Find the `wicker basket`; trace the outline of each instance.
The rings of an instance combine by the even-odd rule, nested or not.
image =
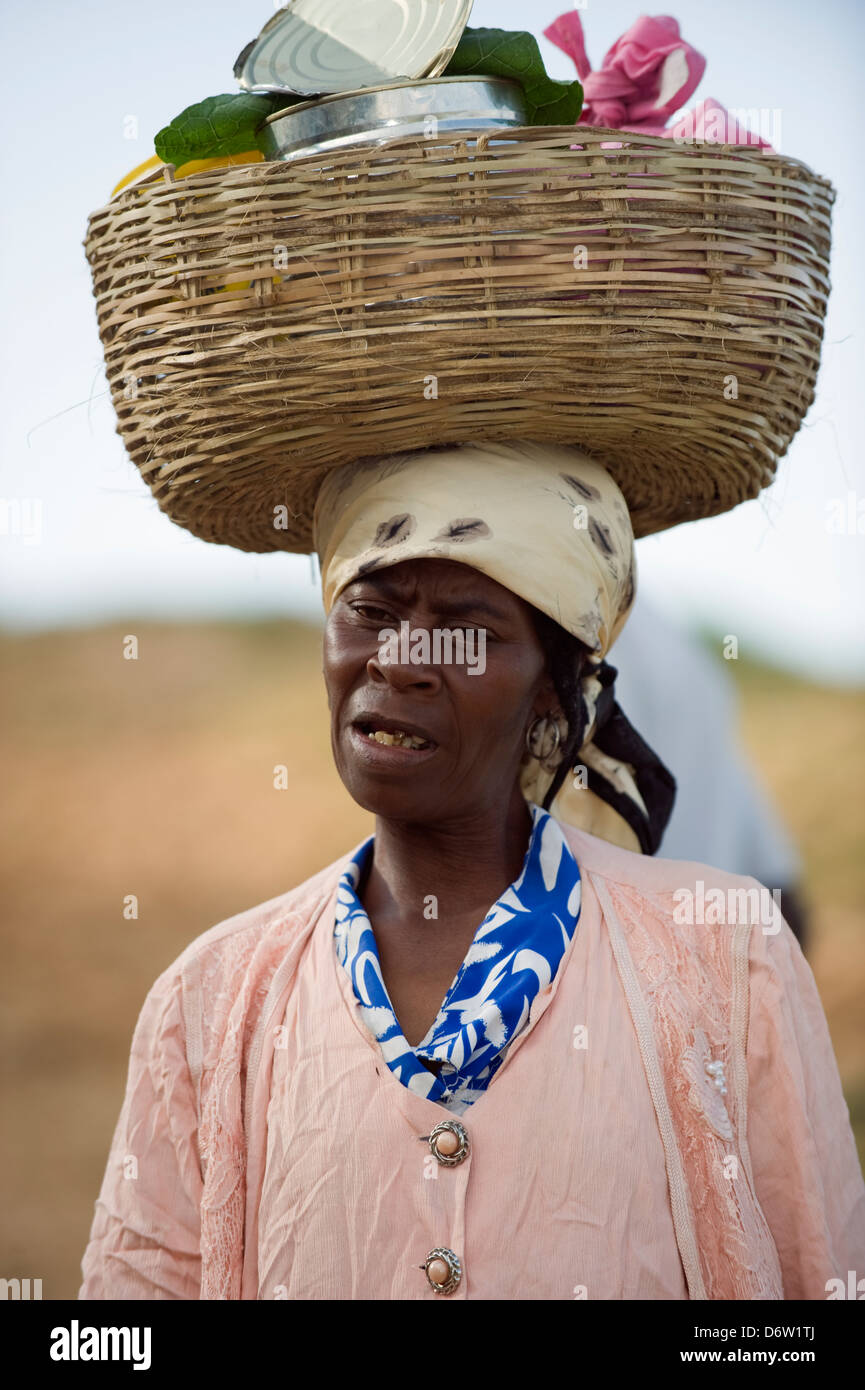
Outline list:
[[[626,494],[637,536],[729,509],[767,485],[813,399],[827,297],[832,186],[798,161],[747,146],[695,145],[600,128],[526,127],[470,136],[417,137],[294,160],[210,170],[176,182],[170,165],[156,181],[131,186],[89,218],[86,246],[118,430],[163,512],[197,536],[249,551],[312,550],[311,510],[324,471],[356,458],[476,439],[531,439],[579,445],[606,465]]]

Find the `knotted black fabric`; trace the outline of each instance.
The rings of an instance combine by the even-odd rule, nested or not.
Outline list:
[[[636,785],[647,811],[643,814],[633,800],[615,787],[610,781],[587,764],[587,783],[590,789],[627,821],[637,835],[643,853],[656,854],[674,807],[676,791],[675,779],[665,765],[631,724],[616,701],[614,688],[618,670],[604,660],[595,671],[603,689],[595,705],[594,745],[605,755],[631,767]]]

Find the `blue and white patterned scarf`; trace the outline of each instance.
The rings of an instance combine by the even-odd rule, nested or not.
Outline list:
[[[379,1043],[384,1060],[403,1085],[420,1095],[443,1104],[458,1115],[482,1094],[504,1060],[504,1052],[527,1022],[535,996],[551,982],[575,930],[580,913],[581,883],[579,868],[557,822],[541,805],[528,801],[533,826],[521,873],[490,909],[480,926],[428,1033],[413,1049],[404,1038],[384,984],[374,933],[356,891],[375,841],[372,835],[363,843],[339,881],[334,935],[338,959],[349,974],[364,1021]],[[419,1058],[442,1061],[441,1075],[434,1075]]]

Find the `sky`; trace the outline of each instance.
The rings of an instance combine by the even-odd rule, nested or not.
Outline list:
[[[185,107],[215,93],[237,90],[232,63],[274,10],[252,0],[150,0],[146,6],[87,0],[71,5],[8,6],[0,22],[5,51],[19,55],[3,77],[6,137],[0,155],[5,196],[0,215],[0,291],[6,314],[0,368],[0,626],[17,631],[151,617],[178,619],[282,615],[324,621],[317,575],[309,556],[246,554],[195,539],[162,515],[121,445],[107,388],[83,243],[88,213],[103,205],[118,179],[153,153],[153,135]],[[831,179],[837,190],[830,303],[816,400],[768,490],[723,517],[692,523],[638,542],[639,584],[646,599],[677,622],[737,636],[740,653],[838,683],[865,681],[865,473],[861,450],[863,374],[863,186],[858,119],[865,8],[858,0],[760,0],[670,0],[684,38],[707,57],[706,74],[689,104],[710,95],[729,108],[765,108],[774,112],[775,146]],[[572,61],[542,36],[542,30],[570,5],[553,0],[529,8],[510,0],[475,0],[469,25],[533,30],[551,76],[575,77]],[[593,66],[643,11],[633,0],[591,0],[579,9]],[[850,521],[840,533],[827,524],[837,506]]]

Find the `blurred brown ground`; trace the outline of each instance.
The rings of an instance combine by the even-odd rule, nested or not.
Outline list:
[[[352,803],[333,768],[318,628],[282,622],[177,625],[142,623],[45,634],[0,636],[2,683],[0,742],[6,790],[2,811],[4,1133],[0,1275],[43,1279],[44,1298],[75,1298],[80,1281],[80,1264],[123,1091],[132,1031],[147,989],[190,940],[220,920],[289,889],[352,847],[373,829],[373,818]],[[865,1157],[865,825],[865,701],[861,692],[817,687],[740,660],[727,665],[739,682],[745,742],[803,852],[813,943],[808,956],[824,1002],[860,1152]],[[123,660],[121,639],[130,631],[139,637],[139,660]],[[290,768],[290,789],[274,790],[273,769],[279,763]],[[124,920],[123,899],[133,893],[139,900],[139,920]]]

